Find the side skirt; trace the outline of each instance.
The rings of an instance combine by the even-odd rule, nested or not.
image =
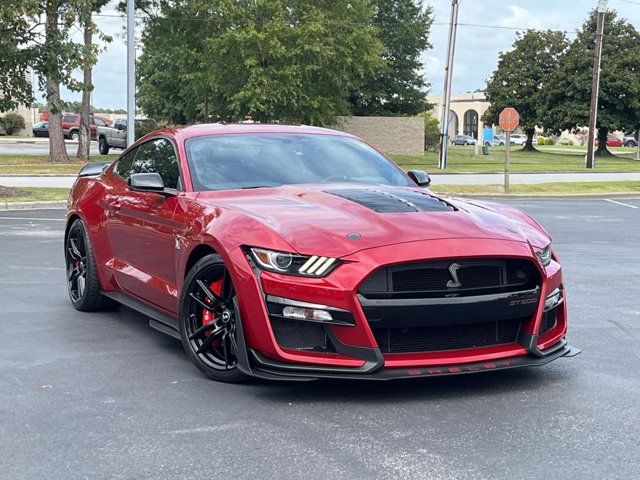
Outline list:
[[[175,325],[176,319],[130,296],[120,292],[102,292],[102,294],[116,301],[121,304],[147,316],[150,317],[149,324],[154,329],[180,340],[180,334]]]

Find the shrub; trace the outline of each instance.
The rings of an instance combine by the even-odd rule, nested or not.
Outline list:
[[[7,135],[12,135],[18,131],[25,128],[25,123],[24,119],[21,115],[14,113],[7,113],[4,117],[0,118],[0,124],[4,130]]]
[[[425,118],[425,151],[432,149],[437,152],[440,140],[440,134],[439,121],[433,118]]]

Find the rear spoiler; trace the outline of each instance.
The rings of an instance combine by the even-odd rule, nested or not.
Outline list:
[[[84,166],[79,172],[78,177],[97,176],[101,174],[110,166],[112,162],[93,162],[95,163],[90,163]]]

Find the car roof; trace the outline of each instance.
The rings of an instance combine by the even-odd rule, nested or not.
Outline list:
[[[174,127],[161,130],[154,132],[155,134],[160,132],[172,135],[183,140],[194,137],[214,135],[242,134],[251,133],[262,134],[266,133],[273,134],[302,134],[331,135],[347,137],[352,137],[354,136],[344,132],[325,128],[302,125],[258,124],[260,123],[248,124],[217,124],[203,124],[181,127]]]

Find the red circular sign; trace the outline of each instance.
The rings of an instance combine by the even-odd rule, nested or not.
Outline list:
[[[518,112],[513,108],[505,108],[501,113],[499,117],[499,124],[501,128],[505,131],[513,131],[518,127],[520,118]]]

